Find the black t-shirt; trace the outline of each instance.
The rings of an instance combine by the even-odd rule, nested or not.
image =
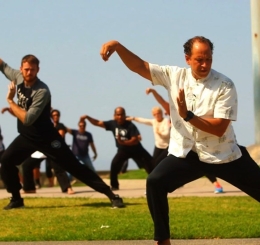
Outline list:
[[[18,132],[28,138],[35,140],[40,140],[43,138],[48,137],[48,135],[52,134],[55,129],[54,128],[50,118],[51,103],[50,99],[46,105],[41,105],[43,106],[42,111],[38,118],[30,125],[24,125],[19,119],[17,120],[18,124]],[[17,85],[17,91],[18,103],[17,101],[18,106],[22,108],[27,111],[28,111],[33,102],[34,102],[41,99],[40,96],[35,98],[36,92],[37,94],[37,88],[36,91],[32,88],[26,88],[22,82],[21,84]],[[41,87],[42,86],[38,84],[43,84],[39,79],[36,86],[40,86]]]
[[[125,121],[125,123],[121,125],[120,125],[114,120],[110,120],[108,121],[104,121],[105,129],[112,132],[115,138],[115,141],[117,148],[122,149],[128,151],[132,151],[141,150],[142,148],[140,141],[138,144],[129,146],[123,145],[118,144],[117,140],[116,139],[117,136],[121,138],[121,140],[130,140],[133,136],[137,136],[140,135],[140,134],[137,128],[133,123],[129,121]]]
[[[49,138],[52,134],[57,134],[57,130],[54,128],[50,118],[51,102],[51,95],[48,86],[39,79],[38,78],[31,88],[25,87],[24,83],[24,79],[20,70],[14,69],[9,66],[4,61],[0,66],[0,71],[11,81],[16,81],[17,87],[17,102],[18,106],[27,112],[24,123],[17,119],[18,132],[25,137],[35,141],[42,141],[42,139]]]
[[[59,122],[60,123],[56,123],[58,124],[54,127],[59,131],[60,130],[63,130],[65,133],[67,131],[65,125],[64,124]]]

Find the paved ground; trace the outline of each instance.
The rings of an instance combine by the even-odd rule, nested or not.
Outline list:
[[[185,186],[178,189],[174,192],[169,194],[170,197],[193,196],[224,196],[237,196],[246,195],[238,189],[226,182],[220,181],[224,188],[225,193],[218,195],[214,194],[214,188],[210,181],[206,178],[202,178],[192,182],[185,185]],[[102,198],[105,196],[100,193],[95,191],[89,187],[85,186],[80,187],[72,187],[76,193],[74,195],[70,195],[62,193],[59,187],[47,188],[38,189],[36,194],[23,194],[24,197],[81,197]],[[120,180],[120,190],[114,192],[123,197],[144,197],[145,189],[145,180]],[[7,198],[11,195],[4,190],[4,189],[0,189],[0,198]],[[103,180],[108,184],[109,184],[108,178]]]
[[[224,194],[214,194],[214,188],[207,178],[202,178],[193,182],[192,182],[177,190],[173,193],[169,194],[170,197],[193,196],[212,196],[216,197],[227,196],[245,196],[247,195],[226,182],[221,180],[224,190]],[[61,241],[41,242],[0,242],[0,245],[30,245],[34,244],[39,245],[59,245],[63,244],[78,245],[151,245],[155,242],[151,240],[131,241],[73,241],[65,242]],[[52,188],[44,188],[37,190],[37,194],[22,194],[25,199],[25,206],[26,204],[26,197],[62,197],[66,198],[75,197],[86,197],[97,198],[104,197],[104,195],[94,191],[90,187],[74,187],[75,195],[70,195],[61,193],[60,188],[56,187]],[[258,239],[214,239],[192,240],[171,240],[172,245],[243,245],[260,245],[260,238]],[[116,192],[122,197],[130,197],[132,198],[145,196],[145,180],[120,180],[120,190]],[[11,197],[4,189],[0,189],[0,199]],[[104,179],[107,184],[110,180]]]

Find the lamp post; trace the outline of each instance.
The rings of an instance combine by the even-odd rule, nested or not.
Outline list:
[[[252,47],[253,69],[254,92],[254,105],[255,125],[255,144],[260,144],[260,1],[258,0],[251,0],[251,27]]]

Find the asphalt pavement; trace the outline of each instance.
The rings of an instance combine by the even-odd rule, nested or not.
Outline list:
[[[221,197],[222,196],[248,196],[235,187],[220,179],[222,185],[224,188],[224,193],[220,194],[214,194],[214,187],[210,181],[206,178],[202,178],[185,185],[169,195],[169,197],[196,196]],[[156,243],[151,240],[120,240],[118,241],[62,241],[20,242],[0,242],[0,245],[30,245],[34,244],[39,245],[59,245],[63,244],[78,245],[151,245]],[[104,195],[95,191],[87,186],[82,186],[73,188],[76,194],[70,195],[62,193],[59,187],[46,188],[41,188],[34,194],[22,194],[23,198],[25,198],[25,206],[26,204],[26,197],[62,197],[67,198],[80,197],[103,198]],[[244,245],[260,245],[260,238],[253,239],[206,239],[184,240],[171,240],[171,245]],[[123,198],[132,198],[145,197],[145,180],[120,180],[120,190],[115,192]],[[0,199],[8,198],[11,196],[4,189],[0,189]],[[103,180],[108,184],[109,184],[108,178]]]

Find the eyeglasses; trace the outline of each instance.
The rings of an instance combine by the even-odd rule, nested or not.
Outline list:
[[[57,114],[52,114],[53,118],[55,116],[59,117],[59,115]]]
[[[79,125],[79,127],[85,127],[85,125]]]

